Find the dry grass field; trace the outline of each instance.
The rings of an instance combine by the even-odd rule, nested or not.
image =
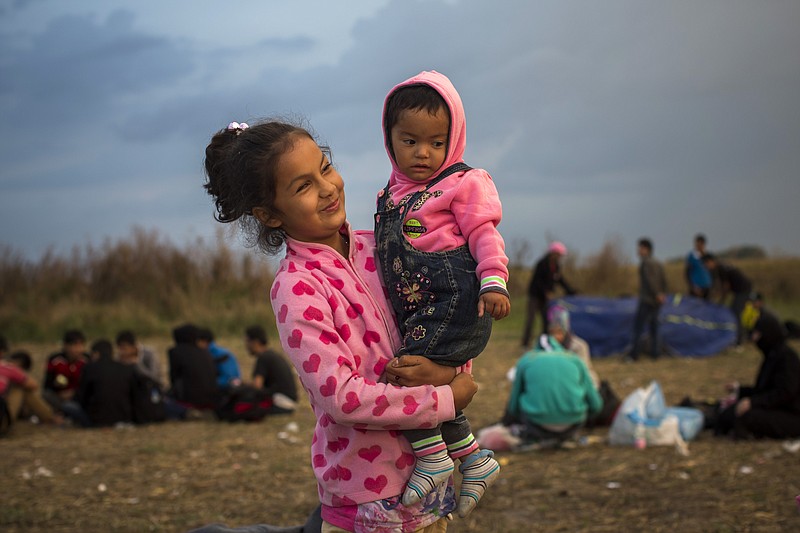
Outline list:
[[[306,402],[296,414],[245,425],[206,420],[122,429],[79,430],[18,423],[10,435],[0,440],[0,470],[6,483],[0,499],[0,532],[180,532],[216,521],[236,526],[258,523],[285,525],[301,524],[317,503],[308,450],[314,420]],[[800,531],[800,516],[794,500],[800,492],[800,452],[792,452],[779,441],[734,442],[716,439],[706,433],[690,444],[690,456],[680,456],[672,447],[650,447],[644,450],[616,447],[600,442],[568,450],[497,454],[503,466],[501,477],[469,519],[452,521],[448,532],[609,531]],[[731,379],[752,382],[761,356],[750,346],[742,353],[727,353],[706,359],[674,358],[625,365],[613,358],[595,360],[595,368],[621,397],[657,378],[669,403],[676,403],[686,394],[700,399],[719,396],[721,384]],[[488,350],[477,360],[475,373],[481,389],[467,412],[476,430],[499,419],[510,388],[503,375],[520,354],[517,333],[506,328],[496,331]],[[241,339],[223,339],[221,343],[244,355]],[[51,346],[19,345],[37,354],[46,354]],[[150,340],[163,356],[168,341]],[[253,363],[240,354],[243,371],[248,374]],[[608,430],[599,428],[589,433],[603,440]],[[39,357],[34,375],[40,376],[43,355]]]

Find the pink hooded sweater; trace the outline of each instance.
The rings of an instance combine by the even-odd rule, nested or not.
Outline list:
[[[389,182],[389,192],[395,204],[399,203],[404,197],[421,189],[438,175],[440,171],[456,163],[464,162],[463,156],[466,146],[466,126],[465,113],[460,96],[448,78],[437,71],[424,71],[400,83],[390,91],[384,103],[384,143],[392,165],[392,171]],[[456,173],[445,178],[431,189],[434,194],[427,198],[420,210],[409,210],[405,222],[414,218],[425,231],[404,236],[412,246],[420,251],[431,252],[451,250],[468,243],[471,254],[477,262],[477,276],[481,283],[481,289],[496,288],[505,291],[508,278],[508,259],[504,250],[504,241],[497,229],[502,217],[502,208],[498,193],[489,173],[482,169],[473,169],[466,172]],[[385,114],[389,97],[399,88],[415,84],[425,84],[436,90],[443,98],[449,107],[450,125],[446,158],[440,169],[425,182],[413,181],[399,170],[391,152]]]
[[[381,381],[384,369],[400,345],[397,327],[376,267],[373,232],[353,232],[347,223],[342,229],[350,239],[349,260],[345,259],[330,247],[288,239],[286,257],[282,260],[270,293],[271,300],[283,349],[293,362],[317,419],[311,447],[312,464],[323,506],[341,507],[383,499],[401,494],[416,462],[409,445],[399,430],[436,426],[455,417],[452,389],[448,386],[399,387]]]

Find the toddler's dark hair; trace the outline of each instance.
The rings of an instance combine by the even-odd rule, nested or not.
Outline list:
[[[205,172],[207,180],[203,187],[214,200],[216,221],[227,223],[238,221],[247,245],[258,247],[266,253],[272,255],[278,253],[285,241],[285,234],[282,229],[269,227],[261,223],[252,213],[254,207],[261,207],[272,213],[279,213],[274,205],[275,197],[275,170],[280,157],[291,148],[300,136],[315,140],[307,128],[281,121],[264,121],[244,129],[221,129],[213,136],[205,151]]]
[[[394,158],[394,152],[391,142],[391,129],[396,125],[402,112],[408,110],[424,110],[432,115],[444,108],[450,121],[450,112],[447,103],[438,91],[426,84],[411,84],[398,89],[391,94],[387,101],[384,119],[385,137]]]

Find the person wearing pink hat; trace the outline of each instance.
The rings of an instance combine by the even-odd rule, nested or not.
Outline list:
[[[531,342],[535,317],[537,312],[541,318],[542,326],[542,333],[547,333],[548,323],[547,311],[549,303],[555,295],[556,285],[560,285],[567,295],[572,295],[576,292],[562,275],[560,263],[561,258],[567,255],[567,247],[559,241],[554,241],[549,244],[546,254],[538,260],[533,270],[533,275],[528,290],[528,303],[521,345],[526,349],[531,347]]]

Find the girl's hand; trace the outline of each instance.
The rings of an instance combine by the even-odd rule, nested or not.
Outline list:
[[[387,382],[403,386],[412,386],[429,385],[440,386],[450,384],[457,373],[456,368],[440,365],[422,356],[412,355],[405,355],[394,358],[386,367]]]
[[[478,385],[474,381],[472,375],[468,373],[461,373],[456,375],[454,379],[449,384],[452,390],[454,399],[454,405],[456,412],[461,411],[468,406],[478,389]]]
[[[479,296],[478,309],[478,316],[482,317],[484,312],[488,312],[494,320],[499,320],[508,316],[510,312],[511,306],[509,298],[503,294],[498,292],[487,292]]]

